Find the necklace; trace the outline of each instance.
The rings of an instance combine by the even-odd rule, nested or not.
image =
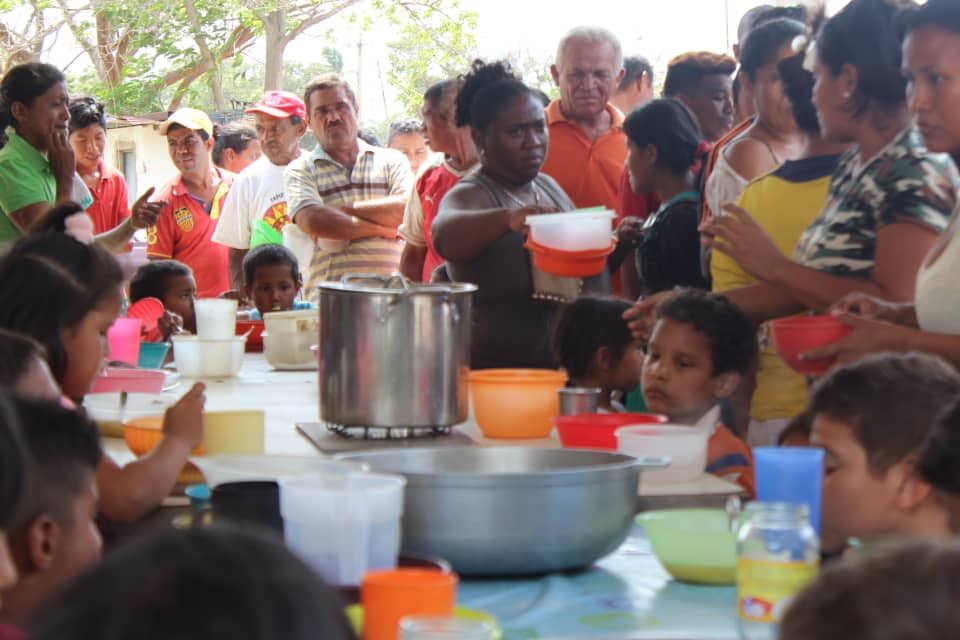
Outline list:
[[[529,204],[522,201],[518,196],[508,189],[501,185],[505,193],[517,206],[521,208],[529,206]],[[532,183],[535,206],[540,204],[540,194],[536,183]]]

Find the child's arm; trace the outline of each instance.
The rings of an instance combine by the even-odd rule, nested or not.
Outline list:
[[[159,444],[144,457],[121,467],[108,456],[104,455],[97,469],[97,483],[100,496],[100,511],[107,519],[118,522],[133,522],[159,506],[163,499],[168,496],[191,451],[203,441],[202,415],[205,399],[203,383],[196,383],[178,402],[166,411],[163,423],[163,436]]]

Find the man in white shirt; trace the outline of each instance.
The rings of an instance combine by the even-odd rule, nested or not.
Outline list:
[[[243,290],[242,262],[247,252],[254,247],[266,244],[283,244],[292,249],[305,269],[314,250],[311,240],[290,222],[283,177],[286,166],[301,155],[300,141],[307,129],[305,105],[299,97],[287,91],[267,91],[261,100],[247,109],[246,114],[254,114],[256,131],[263,155],[239,175],[225,201],[219,223],[211,239],[229,247],[230,285],[237,290]]]

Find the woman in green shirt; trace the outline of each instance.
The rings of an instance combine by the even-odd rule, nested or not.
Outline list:
[[[0,242],[12,241],[31,228],[55,201],[74,199],[75,156],[68,139],[69,99],[64,76],[55,66],[39,63],[29,63],[13,67],[0,82],[0,131],[6,134],[0,154],[0,221]]]

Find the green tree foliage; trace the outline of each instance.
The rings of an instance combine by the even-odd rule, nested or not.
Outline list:
[[[416,2],[374,0],[374,5],[394,28],[396,35],[389,43],[390,50],[387,77],[390,84],[398,93],[398,98],[403,110],[400,115],[413,115],[419,112],[423,93],[430,85],[440,80],[460,75],[468,71],[471,61],[478,55],[474,34],[478,18],[477,13],[460,9],[458,0],[423,0]]]

